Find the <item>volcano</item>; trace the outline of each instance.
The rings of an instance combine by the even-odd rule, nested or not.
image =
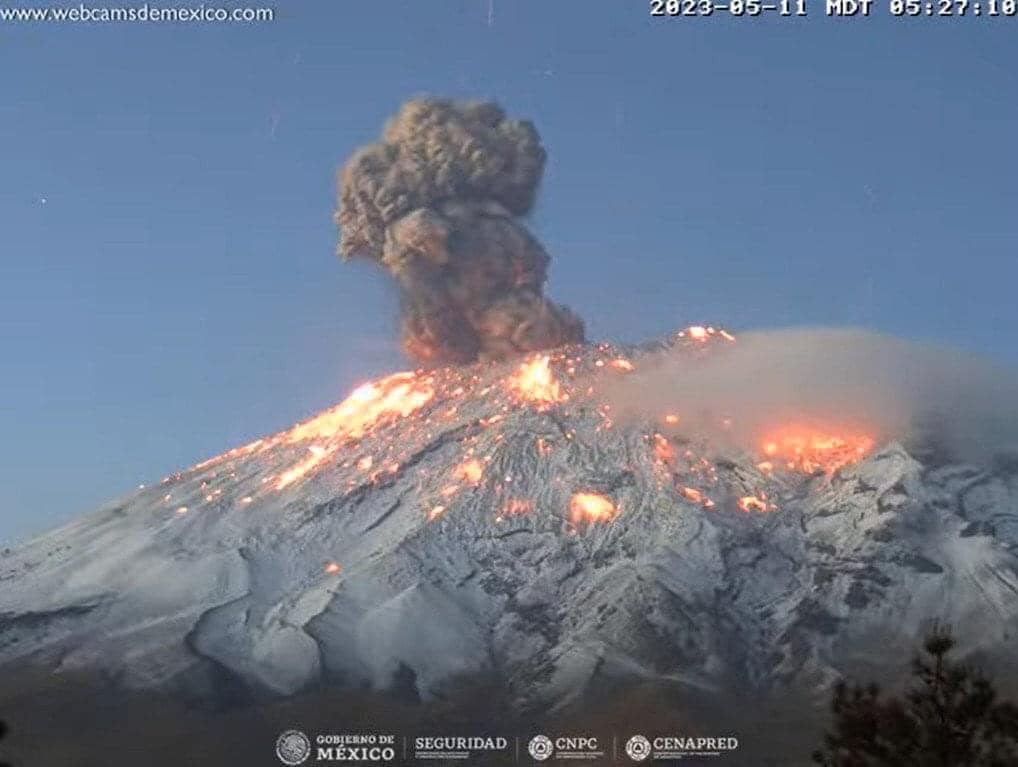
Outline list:
[[[638,371],[646,356],[665,347],[690,363],[739,341],[724,329],[690,328],[649,346],[578,345],[501,362],[400,373],[360,386],[339,405],[293,427],[197,464],[5,553],[0,560],[0,669],[30,666],[55,674],[95,671],[125,689],[154,691],[222,707],[314,690],[401,690],[420,702],[449,699],[465,678],[497,676],[515,711],[561,711],[591,692],[647,681],[694,691],[703,698],[737,690],[805,689],[821,694],[844,673],[899,671],[931,616],[952,622],[963,646],[989,660],[1013,650],[1018,618],[1018,479],[1013,469],[944,464],[912,445],[858,433],[801,433],[784,426],[754,446],[721,444],[685,431],[683,412],[619,421],[601,396],[604,385]]]

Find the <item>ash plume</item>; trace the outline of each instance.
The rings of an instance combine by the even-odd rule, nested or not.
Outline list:
[[[340,229],[339,253],[343,258],[360,257],[375,261],[396,279],[401,292],[403,349],[409,357],[426,364],[462,363],[480,359],[504,359],[516,354],[583,341],[583,321],[568,308],[552,303],[542,294],[550,257],[520,221],[533,207],[547,155],[531,122],[511,119],[494,103],[463,103],[431,98],[408,101],[387,124],[379,142],[359,149],[339,172],[337,225]]]
[[[977,464],[1012,462],[1018,453],[1018,372],[969,353],[912,342],[860,330],[830,329],[792,329],[739,334],[736,343],[713,347],[700,357],[669,348],[643,359],[636,372],[614,383],[604,392],[619,418],[659,417],[666,412],[678,413],[681,418],[678,430],[702,433],[717,442],[731,442],[743,447],[756,447],[761,437],[777,425],[793,423],[865,432],[879,441],[899,440],[926,457]]]

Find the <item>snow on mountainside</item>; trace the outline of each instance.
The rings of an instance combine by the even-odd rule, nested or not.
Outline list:
[[[599,384],[639,367],[643,351],[602,346],[561,350],[512,362],[400,374],[364,385],[340,405],[291,429],[208,460],[0,556],[0,665],[30,661],[61,670],[99,670],[126,684],[214,697],[223,678],[284,696],[323,680],[334,686],[387,688],[409,669],[419,694],[427,699],[464,675],[494,671],[506,682],[521,707],[546,707],[570,701],[596,679],[662,679],[717,690],[735,678],[758,688],[795,684],[820,688],[853,663],[880,664],[863,651],[879,642],[887,662],[898,668],[926,620],[938,616],[953,622],[966,647],[996,654],[1013,650],[1018,621],[1018,475],[963,466],[925,465],[896,442],[784,442],[754,450],[722,449],[683,433],[681,414],[661,414],[660,422],[616,423],[598,396]],[[733,340],[726,332],[694,328],[670,341],[691,360]]]

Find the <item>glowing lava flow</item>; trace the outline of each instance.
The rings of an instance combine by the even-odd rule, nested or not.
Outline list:
[[[547,408],[554,404],[568,400],[568,395],[563,392],[550,367],[550,358],[546,355],[522,364],[509,382],[510,387],[520,399],[536,404],[539,409]]]
[[[419,409],[434,397],[435,392],[430,378],[420,378],[413,373],[398,373],[382,379],[359,386],[339,405],[270,439],[266,444],[296,444],[312,440],[329,440],[328,445],[314,444],[308,446],[309,455],[280,474],[274,486],[276,490],[281,490],[302,479],[317,468],[338,449],[340,439],[358,439],[383,418],[399,416],[405,417]],[[371,465],[371,455],[358,462],[358,467],[367,470]]]
[[[195,470],[204,470],[222,462],[261,453],[283,445],[297,445],[308,443],[309,455],[280,473],[273,484],[276,490],[283,490],[313,472],[348,439],[358,439],[379,423],[412,414],[435,397],[434,378],[404,371],[359,386],[340,404],[286,431],[261,439],[206,460],[194,466]],[[372,457],[367,456],[358,463],[358,467],[365,471],[371,467]]]
[[[874,439],[870,436],[847,432],[835,434],[802,426],[792,425],[774,431],[762,440],[761,449],[769,460],[762,462],[764,471],[771,469],[775,461],[782,462],[787,469],[810,474],[822,472],[829,475],[842,467],[861,460],[874,448]]]
[[[275,484],[276,490],[281,490],[301,479],[325,460],[331,453],[335,452],[337,446],[325,447],[317,445],[310,445],[309,450],[310,455],[302,461],[289,468],[280,475]]]
[[[577,493],[572,496],[570,503],[570,519],[575,524],[582,522],[599,523],[610,522],[618,515],[618,509],[610,499],[603,495],[595,493]]]
[[[313,418],[298,425],[283,435],[285,441],[290,443],[341,436],[355,438],[362,436],[381,419],[388,416],[406,417],[428,403],[435,396],[432,378],[419,378],[415,373],[398,373],[376,381],[364,384],[357,388],[339,405]]]

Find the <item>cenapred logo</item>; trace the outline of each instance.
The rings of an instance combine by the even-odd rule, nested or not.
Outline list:
[[[304,763],[310,755],[312,747],[310,740],[304,733],[298,730],[287,730],[278,737],[276,743],[276,755],[285,766],[292,767]]]
[[[692,757],[723,757],[726,753],[735,751],[739,746],[738,738],[734,736],[692,736],[678,735],[658,736],[651,740],[642,735],[634,735],[625,743],[625,751],[631,760],[641,762],[650,759],[654,761],[663,760],[670,763],[679,760]]]
[[[648,758],[651,753],[651,744],[649,740],[642,735],[634,735],[628,739],[625,745],[626,754],[634,761],[641,762]]]
[[[532,758],[538,761],[544,761],[550,758],[554,752],[554,747],[552,739],[542,734],[532,737],[528,744],[528,752]]]

